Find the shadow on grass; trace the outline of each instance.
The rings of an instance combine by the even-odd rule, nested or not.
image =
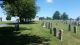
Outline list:
[[[19,24],[37,24],[37,22],[33,21],[29,21],[31,22],[19,22]],[[7,23],[5,24],[14,25],[18,23],[16,23]]]
[[[22,27],[20,27],[20,30],[32,30],[32,28]]]
[[[34,36],[36,35],[30,36],[26,34],[27,35],[17,35],[21,33],[16,31],[15,33],[14,30],[15,32],[14,27],[0,27],[0,45],[27,45],[33,43],[42,43],[43,39],[42,37]]]

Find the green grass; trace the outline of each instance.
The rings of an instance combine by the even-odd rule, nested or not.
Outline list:
[[[0,22],[0,24],[7,24],[12,22],[8,21],[10,22],[3,21],[5,22]]]
[[[42,25],[41,27],[42,21],[37,22],[37,24],[20,24],[20,27],[23,29],[20,29],[20,30],[19,33],[20,31],[19,35],[27,35],[31,36],[36,35],[36,36],[45,38],[50,39],[49,43],[50,41],[50,45],[80,45],[80,26],[78,26],[77,33],[78,34],[73,33],[73,31],[69,32],[71,31],[68,31],[68,24],[65,24],[59,21],[53,20],[55,21],[50,21],[48,22],[52,22],[54,28],[55,27],[58,29],[63,29],[63,40],[61,41],[57,38],[51,34],[50,35],[50,30],[42,27]],[[0,23],[3,24],[1,21]],[[4,21],[4,23],[5,23],[5,22]],[[73,25],[72,24],[72,26],[73,26]]]

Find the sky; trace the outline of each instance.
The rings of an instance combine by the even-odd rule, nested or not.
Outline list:
[[[80,16],[80,0],[37,0],[37,4],[40,8],[37,14],[39,16],[43,16],[48,17],[46,16],[52,17],[55,11],[59,11],[61,14],[62,15],[65,11],[67,15],[69,15],[70,18],[75,18],[79,16]]]
[[[38,5],[40,9],[38,9],[38,11],[36,15],[40,17],[44,17],[42,16],[47,17],[52,17],[55,11],[59,11],[61,15],[65,12],[66,12],[67,16],[68,14],[70,18],[74,18],[74,19],[79,16],[80,16],[80,0],[38,0],[36,1],[37,7]],[[3,17],[3,20],[5,20],[6,15],[0,6],[0,17]],[[13,17],[12,19],[14,19]],[[0,3],[1,3],[1,2],[0,1]]]

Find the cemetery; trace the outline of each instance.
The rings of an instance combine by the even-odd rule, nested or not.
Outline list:
[[[10,22],[6,22],[2,24],[7,24],[12,26],[7,26],[5,27],[3,26],[3,27],[0,27],[0,31],[1,33],[0,34],[2,34],[2,35],[7,35],[5,37],[8,36],[6,40],[9,42],[5,43],[6,44],[10,42],[10,44],[13,43],[13,44],[15,43],[17,44],[20,45],[20,44],[26,44],[26,45],[76,45],[77,42],[77,45],[79,45],[80,44],[80,33],[79,32],[80,32],[80,28],[79,28],[80,26],[74,26],[71,24],[68,23],[66,25],[65,23],[62,23],[62,21],[61,22],[57,20],[44,20],[44,21],[39,21],[37,23],[34,24],[19,24],[19,27],[18,27],[18,23],[17,23],[15,25],[14,24],[9,24]],[[17,40],[18,38],[16,40],[15,37],[13,35],[14,34],[16,37],[19,37],[20,39],[24,39],[22,43],[22,40]],[[27,36],[30,37],[31,36],[32,39],[30,39],[28,40],[28,38],[27,37],[20,38],[21,36]],[[9,38],[11,38],[11,37],[9,37],[9,35],[12,35],[12,37],[14,37],[11,42],[11,40],[8,40]],[[12,42],[12,41],[18,41],[19,42],[20,41],[20,43],[17,43],[17,42]],[[0,39],[4,39],[4,38],[0,38]],[[56,25],[56,23],[58,24]],[[5,33],[3,33],[5,31]],[[14,38],[15,40],[13,40]],[[6,29],[6,30],[3,29]],[[6,41],[3,41],[6,42]],[[33,37],[35,37],[33,38]],[[26,40],[24,41],[24,40]],[[30,41],[30,40],[32,40]],[[26,43],[25,42],[26,41]],[[0,43],[0,44],[2,44]],[[1,22],[0,23],[1,23]],[[2,30],[3,30],[3,31]],[[15,34],[16,34],[16,35]],[[1,41],[0,41],[1,42]],[[30,42],[31,42],[31,43]]]
[[[63,1],[59,0],[61,1],[57,0],[58,1],[54,0],[56,1],[50,0],[44,0],[46,1],[40,0],[0,0],[0,45],[80,45],[80,15],[79,17],[80,12],[79,14],[80,11],[77,11],[79,8],[76,9],[76,8],[77,7],[72,5],[77,5],[78,8],[80,1],[76,0],[78,1],[67,1],[68,0]],[[65,2],[67,3],[63,3],[64,2]],[[68,3],[69,2],[69,5]],[[39,11],[41,12],[38,12]],[[53,12],[55,13],[52,13]],[[13,17],[15,18],[12,18]]]

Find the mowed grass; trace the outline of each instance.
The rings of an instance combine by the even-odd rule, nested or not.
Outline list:
[[[59,29],[62,29],[63,31],[63,41],[59,44],[57,41],[57,45],[80,45],[80,26],[76,26],[78,27],[77,30],[77,34],[73,33],[73,29],[70,31],[68,31],[68,25],[70,24],[65,24],[59,21],[50,21],[53,23],[53,27],[55,27]],[[73,27],[75,25],[72,25],[72,29]],[[54,41],[53,39],[52,43]],[[53,45],[53,43],[50,44]]]
[[[7,21],[7,23],[5,20],[4,22],[0,22],[0,24],[7,24],[12,22],[8,21],[10,22]]]
[[[52,22],[54,28],[55,27],[58,29],[62,29],[63,31],[63,40],[61,41],[56,37],[52,35],[54,34],[50,34],[50,30],[42,27],[41,25],[43,21],[40,21],[34,24],[20,24],[20,27],[25,29],[22,29],[18,32],[22,32],[18,35],[23,35],[27,34],[31,36],[35,35],[41,37],[45,38],[50,39],[49,43],[51,44],[49,45],[80,45],[80,26],[78,26],[77,33],[76,34],[72,32],[74,31],[68,31],[68,25],[70,24],[65,24],[59,21],[54,20],[53,22],[53,20],[48,22]],[[72,24],[72,26],[73,26],[73,25]],[[73,30],[73,29],[72,28],[72,30]],[[41,43],[41,45],[42,45],[42,44]]]

